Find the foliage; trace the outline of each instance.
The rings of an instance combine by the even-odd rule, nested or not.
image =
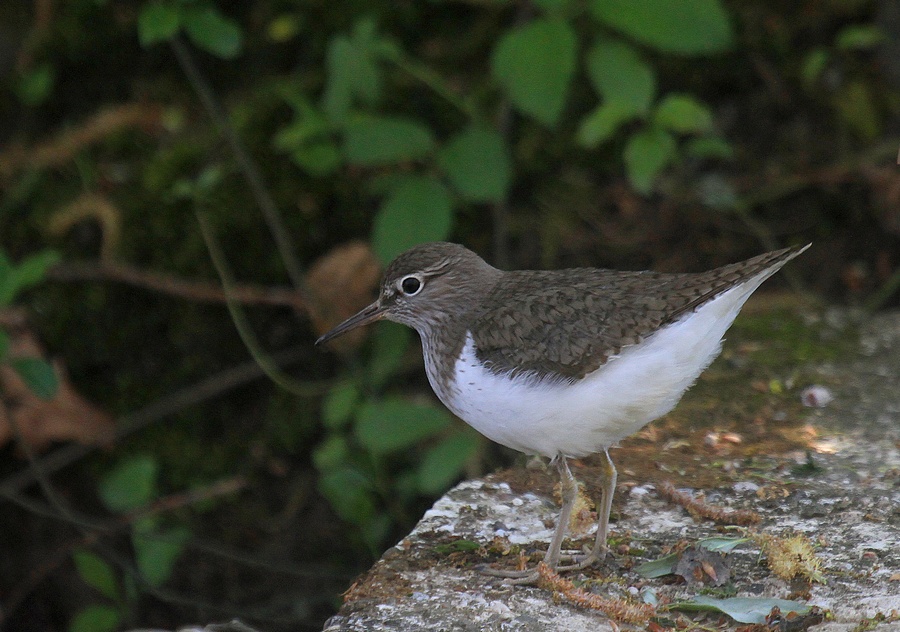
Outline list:
[[[58,262],[59,256],[51,251],[44,251],[27,257],[18,264],[12,263],[0,248],[0,310],[11,307],[22,292],[42,282],[49,267]],[[43,358],[33,357],[16,357],[10,355],[10,342],[8,334],[0,327],[0,364],[5,364],[13,369],[32,392],[44,399],[52,399],[58,389],[58,381],[53,366]]]
[[[366,371],[344,379],[333,387],[323,401],[323,420],[327,433],[313,454],[313,461],[320,474],[319,489],[343,519],[359,527],[364,541],[375,554],[379,551],[394,521],[402,517],[396,513],[420,495],[438,493],[460,476],[466,466],[478,453],[482,441],[475,433],[452,422],[447,410],[432,401],[425,403],[411,401],[407,398],[384,393],[384,386],[397,369],[410,339],[409,330],[387,323],[377,327]]]
[[[238,56],[242,49],[242,31],[239,25],[225,16],[210,2],[195,2],[191,0],[177,0],[169,2],[154,0],[143,6],[138,21],[138,33],[141,44],[147,46],[174,38],[182,29],[197,47],[224,59],[232,59]]]
[[[165,527],[157,514],[139,514],[130,527],[135,573],[117,573],[107,561],[89,550],[76,550],[73,555],[77,572],[84,582],[99,592],[106,603],[87,605],[70,620],[69,632],[95,630],[100,632],[117,629],[130,610],[130,602],[136,600],[141,584],[157,589],[170,578],[176,561],[180,557],[191,534],[185,526]],[[100,498],[107,509],[122,516],[143,511],[158,497],[159,464],[155,458],[147,455],[138,455],[123,460],[99,481],[98,490]]]
[[[378,190],[383,200],[372,231],[373,246],[384,263],[413,243],[446,238],[452,226],[451,210],[467,203],[504,202],[513,184],[512,141],[498,126],[495,103],[473,94],[457,98],[446,77],[417,65],[396,42],[381,32],[372,18],[362,17],[348,34],[333,35],[328,46],[325,89],[317,106],[314,95],[292,88],[285,89],[285,97],[295,112],[295,120],[276,135],[274,147],[289,154],[297,166],[316,178],[331,175],[344,164],[370,168],[395,166],[408,173],[410,165],[418,176],[388,179]],[[666,2],[630,3],[594,2],[588,12],[595,20],[581,42],[574,26],[583,16],[567,3],[547,6],[547,13],[499,34],[491,55],[490,80],[520,113],[549,128],[557,128],[565,109],[570,106],[579,55],[587,49],[588,79],[602,101],[582,118],[574,139],[584,148],[592,151],[630,129],[622,160],[633,187],[649,195],[660,173],[678,159],[679,136],[716,137],[712,114],[701,102],[687,93],[656,97],[656,72],[631,41],[608,33],[608,26],[662,52],[696,55],[727,51],[732,45],[730,20],[717,0],[698,0],[679,4],[675,10]],[[408,115],[382,115],[390,67],[394,65],[414,74],[463,114],[462,127],[452,130],[442,142],[436,125]],[[453,188],[445,189],[438,180],[445,179]],[[565,137],[573,130],[559,130]]]

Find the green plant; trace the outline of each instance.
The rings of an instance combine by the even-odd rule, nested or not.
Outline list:
[[[323,406],[323,419],[326,435],[314,452],[313,461],[319,473],[319,489],[342,519],[359,527],[365,542],[374,553],[380,552],[389,531],[403,517],[403,509],[417,498],[439,493],[461,475],[465,467],[477,454],[481,445],[481,438],[466,427],[454,423],[446,409],[430,400],[418,401],[385,392],[385,385],[397,369],[411,338],[409,330],[391,323],[383,323],[377,327],[366,369],[336,384],[326,396]]]
[[[59,256],[51,251],[43,251],[25,258],[20,263],[16,264],[9,260],[5,253],[0,248],[0,310],[11,307],[22,292],[42,282],[46,275],[47,270],[59,260]],[[51,399],[58,389],[58,381],[53,366],[43,358],[13,355],[10,350],[10,342],[8,334],[0,328],[0,363],[10,366],[19,376],[32,392],[45,399]]]
[[[156,43],[169,40],[183,31],[196,46],[218,57],[225,59],[233,59],[240,54],[243,44],[243,35],[240,26],[233,20],[223,15],[212,2],[188,0],[173,0],[167,1],[155,0],[144,5],[141,10],[138,21],[138,33],[141,44],[146,47]]]
[[[294,120],[274,137],[275,148],[288,154],[297,166],[314,177],[330,176],[343,166],[379,170],[380,175],[371,179],[371,191],[383,199],[373,222],[372,243],[384,263],[417,242],[446,238],[453,226],[453,212],[464,205],[504,202],[514,182],[513,140],[499,125],[496,94],[503,94],[518,112],[563,137],[572,137],[583,149],[592,150],[625,134],[622,160],[631,183],[641,193],[650,193],[660,172],[677,160],[682,149],[679,137],[692,139],[682,146],[688,155],[729,157],[731,147],[716,136],[711,111],[692,95],[684,93],[657,94],[656,72],[636,43],[662,53],[695,56],[726,52],[733,44],[728,16],[717,0],[695,0],[679,3],[677,9],[662,1],[636,3],[595,1],[585,11],[573,2],[537,2],[542,13],[499,34],[491,55],[489,91],[460,95],[450,86],[450,79],[409,56],[369,18],[360,18],[350,32],[333,36],[328,44],[325,87],[318,101],[299,85],[285,83],[281,93],[294,112]],[[453,128],[409,114],[383,113],[385,96],[392,84],[392,70],[411,76],[452,109]],[[601,101],[581,118],[577,130],[557,129],[568,105],[582,54],[586,59],[587,79]],[[590,24],[580,40],[574,24]]]
[[[882,133],[882,114],[878,96],[870,81],[855,61],[860,54],[873,49],[884,40],[884,33],[877,26],[869,24],[856,24],[843,27],[835,36],[832,46],[816,46],[803,55],[799,70],[800,79],[808,92],[820,90],[828,83],[824,79],[830,69],[841,68],[840,72],[834,74],[843,77],[839,84],[828,87],[830,104],[837,118],[862,141],[871,142]]]
[[[174,566],[190,536],[190,531],[184,526],[166,527],[158,515],[148,513],[138,514],[136,519],[130,521],[130,537],[134,555],[135,573],[119,573],[104,559],[89,550],[77,550],[73,555],[77,572],[83,581],[97,590],[104,598],[104,603],[88,605],[77,613],[69,623],[69,632],[105,632],[117,629],[131,610],[130,603],[139,596],[141,584],[157,589],[170,578]],[[158,498],[158,462],[153,456],[139,455],[124,460],[102,478],[98,487],[100,499],[109,510],[124,517],[146,509],[150,503]]]

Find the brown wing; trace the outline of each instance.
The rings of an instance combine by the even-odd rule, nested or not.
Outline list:
[[[698,274],[667,274],[651,272],[623,272],[589,269],[511,272],[485,302],[495,306],[479,315],[471,328],[477,355],[495,373],[534,373],[538,378],[559,379],[577,379],[595,370],[623,348],[638,343],[661,327],[672,322],[723,292],[767,270],[772,273],[803,250],[792,248],[764,254],[746,261]]]

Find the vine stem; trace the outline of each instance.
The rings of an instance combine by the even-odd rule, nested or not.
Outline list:
[[[209,84],[197,66],[188,47],[180,36],[175,36],[169,43],[184,73],[212,119],[226,139],[244,176],[248,183],[273,237],[291,282],[307,303],[310,304],[310,297],[299,262],[294,253],[291,240],[275,203],[258,168],[235,131]]]

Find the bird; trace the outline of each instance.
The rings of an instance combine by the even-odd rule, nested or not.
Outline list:
[[[559,472],[562,501],[560,516],[542,562],[556,571],[579,570],[595,564],[605,555],[611,506],[618,475],[608,449],[673,409],[687,389],[721,352],[723,337],[749,296],[768,278],[811,245],[807,244],[774,251],[701,273],[670,273],[586,268],[502,271],[461,245],[444,241],[420,244],[397,256],[387,267],[376,300],[316,340],[319,346],[353,329],[385,318],[414,328],[420,336],[428,381],[439,400],[454,414],[490,440],[517,451],[549,458]],[[562,564],[561,547],[579,489],[567,461],[594,454],[600,457],[598,525],[593,548],[570,564]],[[538,582],[537,569],[488,571],[520,584]]]

